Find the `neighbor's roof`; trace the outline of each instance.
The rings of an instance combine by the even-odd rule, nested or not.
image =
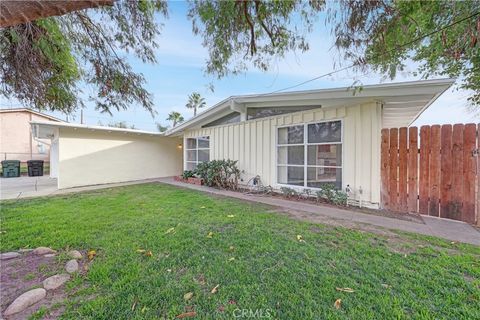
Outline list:
[[[39,116],[47,118],[53,121],[64,122],[66,121],[60,119],[32,109],[28,108],[8,108],[6,109],[0,109],[0,113],[7,113],[24,112],[28,112],[36,115]]]
[[[348,106],[374,100],[383,103],[383,127],[408,126],[430,105],[446,90],[454,83],[456,79],[437,79],[433,80],[427,80],[369,85],[362,86],[360,90],[355,91],[352,87],[346,87],[327,89],[322,89],[276,93],[232,96],[220,102],[180,125],[167,131],[166,135],[177,134],[187,129],[196,128],[221,117],[228,113],[235,111],[234,104],[250,108],[261,107],[274,107],[281,103],[284,107],[291,103],[297,105],[319,105],[323,108],[343,106]]]
[[[147,131],[132,129],[118,128],[114,127],[100,126],[94,126],[82,124],[68,123],[63,123],[47,121],[31,121],[30,123],[33,129],[33,132],[37,138],[50,138],[53,133],[52,129],[57,128],[72,128],[75,130],[103,131],[108,132],[117,132],[126,134],[139,135],[162,136],[165,134],[159,132]]]

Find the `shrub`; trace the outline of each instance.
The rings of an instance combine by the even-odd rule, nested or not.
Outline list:
[[[195,173],[198,177],[202,178],[206,186],[237,190],[238,186],[238,180],[240,175],[240,171],[237,166],[237,161],[229,160],[212,160],[212,161],[200,163],[197,166]]]
[[[281,187],[280,190],[283,196],[287,198],[296,197],[300,196],[299,195],[299,193],[294,189],[287,187]]]
[[[185,170],[182,175],[183,180],[184,179],[187,179],[195,176],[195,175],[194,171],[189,170]]]
[[[319,200],[323,200],[327,202],[332,203],[336,205],[346,205],[347,203],[348,197],[347,193],[344,192],[340,190],[335,190],[335,185],[331,184],[324,184],[320,190],[316,192],[317,197],[317,201]]]

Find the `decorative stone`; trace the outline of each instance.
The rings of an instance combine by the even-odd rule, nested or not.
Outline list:
[[[77,260],[73,259],[69,261],[68,261],[65,266],[66,271],[71,274],[72,273],[77,272],[79,268],[79,264],[78,264]]]
[[[68,274],[58,274],[48,278],[43,281],[43,287],[47,290],[54,290],[61,286],[70,279],[70,275]]]
[[[20,253],[16,252],[7,252],[5,253],[1,253],[0,256],[0,260],[7,260],[15,258],[21,255]]]
[[[68,256],[74,259],[82,259],[83,257],[81,253],[77,250],[72,250],[68,252]]]
[[[34,254],[41,255],[56,253],[56,251],[50,248],[46,247],[39,247],[33,250],[33,252]]]
[[[5,311],[3,315],[8,316],[18,313],[24,310],[28,307],[42,300],[46,295],[46,290],[42,288],[38,288],[26,292],[21,295],[14,300],[8,307]]]
[[[44,257],[51,258],[51,257],[55,257],[57,255],[52,253],[50,254],[45,254]]]
[[[29,248],[21,248],[23,249],[19,249],[18,252],[23,253],[27,253],[33,251],[33,249]]]

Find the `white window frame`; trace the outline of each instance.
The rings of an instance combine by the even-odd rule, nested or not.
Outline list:
[[[299,123],[293,123],[284,125],[276,126],[275,156],[275,182],[278,187],[288,187],[299,190],[307,189],[316,190],[320,190],[320,188],[312,187],[307,186],[308,182],[308,167],[323,168],[334,168],[341,169],[342,189],[343,191],[344,187],[344,123],[343,119],[327,119],[329,120],[314,121]],[[342,153],[341,160],[341,166],[326,166],[308,165],[308,146],[315,145],[331,145],[333,144],[340,144]],[[340,142],[308,143],[308,125],[315,124],[332,122],[336,122],[340,120],[341,126],[340,134],[341,132]],[[278,147],[287,147],[289,146],[304,146],[304,164],[301,165],[278,164]],[[278,167],[304,167],[304,182],[303,186],[280,183],[278,181]],[[304,139],[303,143],[287,144],[279,144],[279,128],[284,128],[291,127],[303,125],[303,135]]]
[[[210,136],[207,135],[205,136],[192,137],[184,138],[184,147],[185,145],[184,152],[184,170],[188,170],[187,167],[187,163],[193,163],[196,165],[205,161],[199,161],[199,149],[200,151],[204,150],[208,151],[209,156],[209,160],[208,161],[210,160],[210,142],[211,144]],[[209,142],[209,147],[207,148],[199,148],[199,141],[197,140],[202,139],[203,137],[203,139],[208,138]],[[196,153],[196,159],[195,161],[187,160],[187,155],[188,151],[195,151]],[[195,139],[196,141],[196,148],[192,149],[188,147],[187,140],[190,139]]]

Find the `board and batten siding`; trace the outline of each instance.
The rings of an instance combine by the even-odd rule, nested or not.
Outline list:
[[[243,183],[247,183],[253,176],[260,175],[263,185],[271,185],[275,190],[279,188],[276,179],[276,135],[277,127],[281,126],[335,120],[342,120],[343,129],[343,171],[342,188],[350,187],[352,191],[350,201],[357,203],[361,201],[363,206],[378,207],[380,202],[380,164],[381,114],[381,104],[374,102],[346,107],[328,108],[322,108],[282,115],[246,121],[238,123],[184,131],[184,138],[191,138],[203,136],[210,136],[210,160],[229,159],[238,160],[238,167],[242,172],[241,176]]]

